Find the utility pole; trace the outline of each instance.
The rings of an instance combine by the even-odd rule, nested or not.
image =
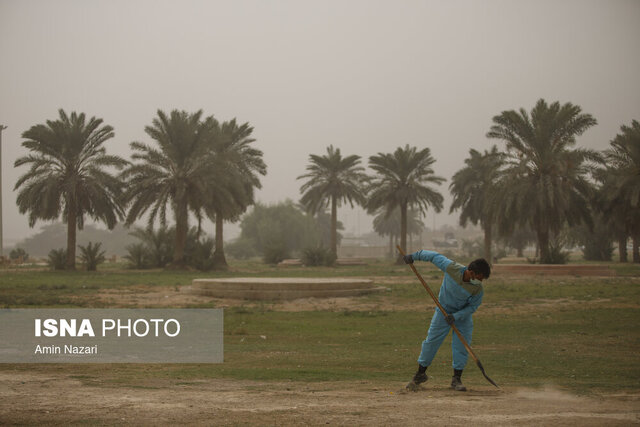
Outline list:
[[[0,258],[4,256],[3,241],[3,231],[2,210],[2,131],[7,127],[3,125],[0,125]]]

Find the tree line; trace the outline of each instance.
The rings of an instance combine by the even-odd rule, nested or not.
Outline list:
[[[171,267],[184,268],[190,216],[197,218],[197,235],[204,217],[215,222],[214,267],[226,268],[223,240],[223,221],[238,221],[254,201],[254,194],[267,170],[262,152],[253,146],[252,126],[234,120],[223,122],[199,112],[172,111],[168,114],[160,110],[145,131],[153,143],[131,142],[131,160],[107,154],[104,144],[114,136],[114,130],[100,119],[75,113],[68,114],[61,109],[58,119],[35,125],[21,135],[29,154],[16,160],[15,166],[30,166],[15,184],[19,211],[28,214],[30,227],[40,220],[62,219],[67,225],[66,269],[75,269],[76,228],[82,228],[86,216],[106,224],[111,230],[119,220],[129,226],[146,215],[148,231],[158,222],[166,229],[168,208],[175,221]],[[633,237],[633,262],[640,262],[637,243],[640,232],[640,126],[635,119],[629,127],[624,125],[603,152],[576,147],[576,138],[598,122],[572,103],[548,103],[541,98],[531,110],[509,110],[495,116],[486,137],[501,141],[503,149],[494,146],[483,152],[471,149],[463,167],[454,174],[449,187],[454,199],[449,212],[460,211],[460,225],[479,224],[484,231],[484,256],[490,260],[493,239],[534,233],[541,262],[555,262],[556,238],[568,227],[585,226],[588,234],[599,228],[616,237],[621,261],[627,261],[626,241]],[[368,173],[357,155],[342,156],[341,150],[330,145],[324,155],[311,154],[302,180],[300,205],[311,215],[327,217],[330,233],[328,248],[334,259],[337,253],[339,223],[336,209],[345,204],[362,206],[377,219],[373,224],[379,232],[389,226],[389,219],[399,215],[400,246],[407,247],[407,224],[428,210],[442,211],[444,198],[437,187],[447,180],[435,174],[430,149],[404,145],[389,153],[378,153],[368,158],[368,166],[374,173]],[[276,227],[262,224],[270,232],[261,234],[266,248]]]
[[[633,261],[640,262],[638,247],[640,232],[640,125],[635,119],[629,127],[624,125],[604,152],[575,147],[577,137],[596,124],[596,119],[571,103],[548,103],[541,98],[529,113],[524,109],[504,111],[493,117],[493,124],[485,137],[502,141],[503,149],[494,146],[483,152],[471,149],[463,167],[453,175],[449,188],[453,198],[450,213],[460,210],[460,223],[463,227],[469,222],[481,226],[484,232],[484,257],[492,261],[492,243],[496,235],[506,239],[520,239],[529,232],[534,233],[541,263],[557,263],[562,257],[558,237],[565,229],[585,225],[584,235],[593,235],[596,229],[606,228],[606,234],[617,237],[621,262],[627,262],[626,242],[631,235],[633,242]],[[307,173],[298,178],[307,180],[301,188],[303,195],[301,201],[311,212],[331,207],[332,223],[336,222],[336,208],[344,203],[358,203],[377,217],[374,225],[382,234],[385,220],[400,212],[400,246],[406,249],[407,226],[412,208],[423,214],[431,207],[437,213],[443,209],[443,195],[434,187],[446,181],[443,177],[436,176],[432,167],[434,161],[429,148],[420,149],[407,145],[398,148],[392,153],[382,153],[369,157],[369,167],[376,173],[370,176],[365,173],[359,156],[341,156],[340,150],[330,146],[325,156],[311,155]],[[332,251],[337,252],[332,238]]]
[[[130,144],[133,153],[130,161],[106,153],[105,142],[114,137],[114,130],[100,119],[73,112],[69,115],[60,108],[58,119],[33,126],[21,135],[25,140],[22,144],[30,153],[16,160],[15,167],[29,166],[29,170],[18,179],[14,189],[18,190],[17,203],[20,213],[28,213],[29,225],[34,226],[37,220],[52,220],[60,218],[67,224],[66,269],[75,270],[76,250],[76,229],[83,228],[85,216],[104,223],[111,230],[119,220],[129,226],[146,214],[148,229],[152,229],[157,220],[166,229],[168,208],[172,211],[175,222],[174,242],[171,267],[185,268],[185,249],[189,228],[189,214],[195,215],[198,222],[198,232],[203,218],[210,218],[216,225],[216,245],[213,261],[222,269],[226,264],[222,243],[223,221],[237,220],[254,201],[254,188],[260,188],[260,176],[267,174],[261,151],[252,146],[252,127],[247,123],[238,123],[235,119],[221,123],[212,116],[204,117],[202,110],[192,113],[174,110],[167,114],[160,110],[145,131],[154,144],[135,141]]]

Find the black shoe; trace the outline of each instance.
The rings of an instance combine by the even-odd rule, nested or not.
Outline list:
[[[406,385],[406,388],[411,391],[416,391],[419,389],[419,385],[422,383],[426,382],[428,379],[426,372],[423,372],[417,371],[412,380]]]
[[[456,375],[452,376],[451,388],[457,391],[467,391],[466,387],[462,384],[460,376],[454,376]]]

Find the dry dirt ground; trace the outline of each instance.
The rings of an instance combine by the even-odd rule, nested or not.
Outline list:
[[[297,382],[265,382],[222,379],[187,381],[152,378],[140,382],[134,387],[120,385],[111,381],[90,381],[77,377],[70,366],[51,367],[40,365],[28,371],[21,369],[5,369],[0,371],[0,424],[15,424],[166,425],[178,424],[201,425],[444,425],[604,425],[608,426],[640,424],[640,392],[601,395],[579,396],[551,387],[539,389],[507,388],[499,392],[490,386],[471,389],[464,394],[447,389],[445,379],[432,379],[417,392],[405,392],[404,383],[336,382],[313,383]],[[239,300],[224,300],[193,295],[175,287],[141,286],[121,290],[104,290],[97,295],[98,302],[121,307],[181,307],[211,301],[216,307],[250,306],[256,303]],[[268,309],[287,311],[316,310],[358,310],[425,309],[424,301],[404,302],[402,309],[385,300],[373,301],[363,298],[326,298],[270,303]],[[545,301],[531,302],[530,310],[539,310]],[[577,304],[571,300],[554,300],[552,304]],[[376,282],[392,284],[397,278],[381,279]],[[497,307],[483,307],[484,311],[509,309]],[[527,304],[518,306],[519,312],[527,308]]]
[[[602,396],[578,397],[556,389],[509,389],[498,391],[487,387],[469,390],[465,393],[451,391],[442,384],[431,384],[416,392],[405,392],[400,384],[373,384],[365,382],[348,383],[256,382],[221,379],[183,382],[154,379],[135,388],[83,383],[68,373],[2,371],[0,375],[0,424],[104,424],[165,425],[173,424],[214,425],[488,425],[622,425],[640,424],[640,394],[622,394]]]

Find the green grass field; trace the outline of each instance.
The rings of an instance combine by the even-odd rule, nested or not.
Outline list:
[[[134,285],[174,288],[189,284],[193,278],[219,276],[364,276],[383,283],[390,291],[355,299],[375,309],[348,308],[311,311],[282,311],[277,303],[241,304],[225,309],[224,331],[225,363],[216,365],[109,365],[108,370],[102,365],[0,365],[0,370],[70,370],[75,378],[87,383],[152,387],[143,380],[159,378],[187,383],[208,378],[308,381],[343,381],[404,382],[411,377],[433,310],[433,303],[408,268],[380,260],[367,266],[329,268],[271,267],[256,262],[234,264],[228,273],[133,271],[110,267],[96,273],[0,270],[0,307],[110,307],[96,296],[104,289],[125,290]],[[474,348],[489,375],[501,386],[559,386],[580,394],[638,389],[640,339],[640,269],[637,265],[619,267],[624,276],[605,278],[547,277],[493,277],[486,283],[484,303],[474,316]],[[451,352],[449,335],[428,372],[436,381],[445,382],[451,375]],[[488,385],[470,358],[464,377],[467,386]],[[426,263],[420,263],[419,268],[436,293],[441,280],[441,273]],[[220,300],[207,300],[189,307],[216,307]]]

